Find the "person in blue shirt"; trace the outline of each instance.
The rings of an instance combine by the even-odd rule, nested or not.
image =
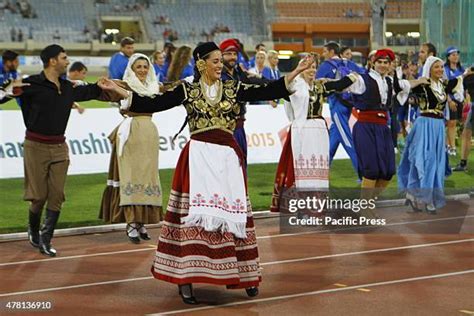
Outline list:
[[[457,121],[462,119],[463,103],[455,100],[455,98],[451,95],[448,96],[449,115],[447,125],[447,142],[448,154],[452,156],[456,156],[456,147],[455,143],[456,129],[456,125]],[[465,70],[462,66],[460,61],[459,48],[451,46],[446,49],[445,53],[446,61],[444,67],[447,78],[449,80],[453,79],[463,74]]]
[[[255,48],[256,52],[257,53],[261,51],[262,51],[266,52],[266,48],[264,44],[262,43],[258,43]],[[254,55],[249,61],[249,69],[254,68],[256,65],[256,55]]]
[[[278,58],[278,52],[274,50],[269,50],[267,54],[267,58],[269,67],[266,67],[262,72],[262,76],[267,79],[270,80],[278,80],[281,76],[281,74],[278,68],[279,59]]]
[[[353,105],[339,93],[331,93],[328,98],[330,109],[332,123],[329,130],[330,144],[330,163],[332,161],[339,145],[342,144],[350,158],[355,171],[358,172],[358,163],[349,122]],[[342,59],[339,56],[340,48],[338,43],[330,42],[323,47],[323,56],[325,60],[320,66],[316,74],[317,79],[325,78],[332,79],[338,79],[338,69],[344,62],[344,66],[350,70],[361,74],[366,71],[362,69],[353,62]]]
[[[165,56],[163,52],[159,50],[158,50],[156,51],[155,51],[152,57],[154,70],[158,81],[164,83],[162,82],[167,82],[167,75],[165,71]]]
[[[262,77],[268,80],[278,80],[281,76],[281,74],[278,68],[279,59],[278,58],[278,52],[274,50],[269,50],[267,55],[268,67],[264,68],[262,71]],[[274,101],[270,101],[271,106],[275,108],[276,108],[279,102],[279,100],[272,100]]]
[[[184,46],[179,47],[174,54],[173,58],[168,70],[167,74],[167,78],[169,82],[173,82],[190,77],[194,75],[194,67],[191,62],[192,56],[192,48],[186,45],[182,45]]]
[[[238,39],[233,39],[239,44],[238,61],[238,65],[244,69],[244,70],[248,70],[250,69],[249,58],[246,52],[245,51],[243,43]]]
[[[7,84],[12,80],[18,79],[19,75],[18,71],[17,71],[19,63],[19,57],[18,59],[19,54],[15,52],[10,50],[6,50],[2,55],[2,61],[0,64],[0,87],[1,87]],[[4,98],[0,101],[0,105],[1,104],[8,102],[11,98]]]
[[[163,53],[165,57],[165,59],[163,67],[163,71],[167,78],[167,74],[170,66],[173,59],[173,56],[177,48],[176,48],[172,42],[166,42],[164,45],[163,49]]]
[[[120,43],[120,51],[114,54],[111,59],[109,65],[109,75],[110,79],[115,79],[122,80],[125,70],[127,66],[129,57],[134,54],[134,45],[135,41],[129,37],[124,37]]]

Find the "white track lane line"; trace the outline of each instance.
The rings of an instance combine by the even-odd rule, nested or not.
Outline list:
[[[379,252],[395,251],[399,250],[430,247],[469,242],[473,242],[474,239],[463,239],[465,240],[460,240],[422,244],[418,244],[414,245],[379,249],[355,252],[343,253],[328,255],[306,258],[277,261],[262,263],[259,265],[266,266],[280,264],[300,262],[338,257],[361,255],[362,254],[371,254]],[[0,297],[21,295],[38,293],[62,290],[95,286],[99,285],[116,284],[114,283],[131,282],[141,280],[153,279],[153,277],[143,277],[108,281],[91,283],[82,284],[60,287],[41,289],[17,292],[4,293],[0,294]]]
[[[118,254],[122,254],[153,250],[157,247],[151,248],[149,244],[147,248],[120,251],[96,253],[94,254],[78,255],[41,259],[29,260],[13,262],[0,263],[0,267],[24,264],[45,262],[49,261],[66,260],[84,258],[98,256],[104,256]],[[283,234],[279,234],[264,236],[257,236],[257,240],[271,239],[272,238],[287,237],[303,235],[323,233],[327,233],[329,231],[308,231],[310,232],[291,233]],[[384,225],[387,226],[393,226],[411,224],[426,223],[431,222],[460,219],[470,217],[474,217],[474,215],[468,215],[470,216],[450,217],[451,218],[433,219],[408,222],[395,223]],[[332,230],[332,232],[348,230],[355,230],[356,228],[349,227],[340,229]]]
[[[264,266],[268,265],[279,264],[316,260],[330,258],[342,257],[356,255],[378,253],[387,252],[400,250],[422,248],[460,243],[469,242],[474,242],[474,239],[466,239],[462,240],[457,240],[442,242],[423,244],[418,244],[412,245],[387,248],[369,250],[354,252],[342,253],[338,254],[324,255],[304,258],[296,259],[291,259],[271,262],[265,263],[261,263],[260,266]]]
[[[338,292],[347,291],[362,288],[374,287],[378,286],[389,285],[412,282],[423,280],[435,279],[474,273],[474,269],[472,270],[468,270],[432,275],[421,276],[417,277],[393,280],[380,282],[363,284],[345,287],[343,288],[336,288],[295,294],[272,297],[260,299],[250,299],[246,301],[242,301],[224,304],[220,305],[206,306],[203,307],[175,310],[153,314],[147,314],[150,315],[168,315],[180,313],[187,313],[197,311],[213,309],[243,305],[261,303],[280,300],[309,296]]]

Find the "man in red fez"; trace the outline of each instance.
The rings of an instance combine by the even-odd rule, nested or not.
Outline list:
[[[233,39],[227,39],[222,41],[219,47],[222,53],[224,66],[222,77],[223,80],[239,80],[238,78],[236,69],[238,56],[238,52],[240,51],[240,47],[237,41]]]
[[[224,66],[221,77],[223,81],[230,80],[240,81],[244,83],[253,84],[263,84],[269,82],[269,80],[253,77],[249,77],[246,71],[243,70],[237,63],[240,46],[238,42],[234,39],[227,39],[222,41],[219,47],[222,53]],[[246,171],[247,143],[244,127],[246,109],[246,105],[241,103],[241,109],[240,118],[237,122],[237,126],[234,132],[234,136],[244,154],[245,160],[244,164]]]

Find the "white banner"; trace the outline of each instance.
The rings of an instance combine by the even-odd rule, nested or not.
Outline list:
[[[87,67],[108,67],[111,58],[110,56],[106,57],[90,56],[69,56],[69,60],[71,64],[74,62],[79,61],[83,63]],[[20,56],[20,66],[24,65],[25,66],[43,66],[40,56]]]
[[[66,137],[69,148],[71,163],[67,174],[82,174],[107,172],[110,156],[111,146],[107,137],[110,133],[123,119],[116,108],[108,109],[88,109],[81,115],[73,109],[66,132]],[[275,109],[268,105],[250,105],[246,116],[247,120],[245,124],[248,143],[248,163],[271,163],[278,162],[282,146],[282,140],[286,135],[286,130],[289,124],[282,105]],[[1,132],[0,137],[0,178],[23,177],[23,155],[22,144],[24,140],[25,130],[21,111],[0,111]],[[157,124],[160,136],[159,168],[174,168],[181,151],[189,139],[189,133],[187,128],[181,133],[173,143],[172,138],[178,131],[184,121],[186,113],[183,107],[178,107],[171,110],[154,114],[153,119]],[[340,148],[335,158],[346,158],[345,153]]]

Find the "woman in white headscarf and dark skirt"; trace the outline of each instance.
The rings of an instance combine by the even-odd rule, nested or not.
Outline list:
[[[446,160],[444,111],[448,94],[452,94],[457,101],[463,102],[463,77],[473,73],[469,68],[464,74],[448,81],[443,79],[444,75],[443,60],[430,55],[423,66],[422,77],[429,79],[429,83],[418,86],[412,90],[419,98],[420,114],[407,138],[406,146],[398,170],[398,185],[400,190],[406,194],[406,204],[411,206],[415,212],[423,211],[421,204],[425,204],[425,210],[431,214],[436,214],[438,209],[445,205],[444,188],[444,183],[446,168]]]
[[[153,122],[151,113],[137,113],[124,110],[121,111],[125,118],[109,137],[112,144],[112,150],[107,185],[103,194],[99,218],[109,223],[127,223],[126,233],[131,242],[137,244],[142,240],[151,240],[144,225],[147,224],[158,223],[162,218],[162,193],[158,170],[159,139],[158,130]],[[152,96],[159,93],[159,85],[151,63],[147,56],[138,53],[131,56],[124,74],[123,82],[116,82],[119,86],[143,96]]]
[[[246,289],[248,296],[256,296],[261,278],[257,242],[251,207],[248,197],[245,173],[243,168],[244,156],[233,135],[240,112],[240,103],[281,98],[289,95],[287,84],[312,64],[311,56],[287,76],[273,82],[262,85],[253,85],[231,80],[223,82],[221,76],[223,66],[221,52],[215,43],[208,42],[197,46],[193,53],[196,64],[194,82],[185,82],[166,92],[153,98],[141,96],[135,93],[129,98],[130,106],[129,110],[142,113],[163,111],[182,104],[186,109],[191,139],[182,151],[175,170],[166,214],[152,268],[154,278],[178,285],[183,302],[190,304],[198,303],[192,292],[192,283],[202,283],[226,286],[231,289]]]

